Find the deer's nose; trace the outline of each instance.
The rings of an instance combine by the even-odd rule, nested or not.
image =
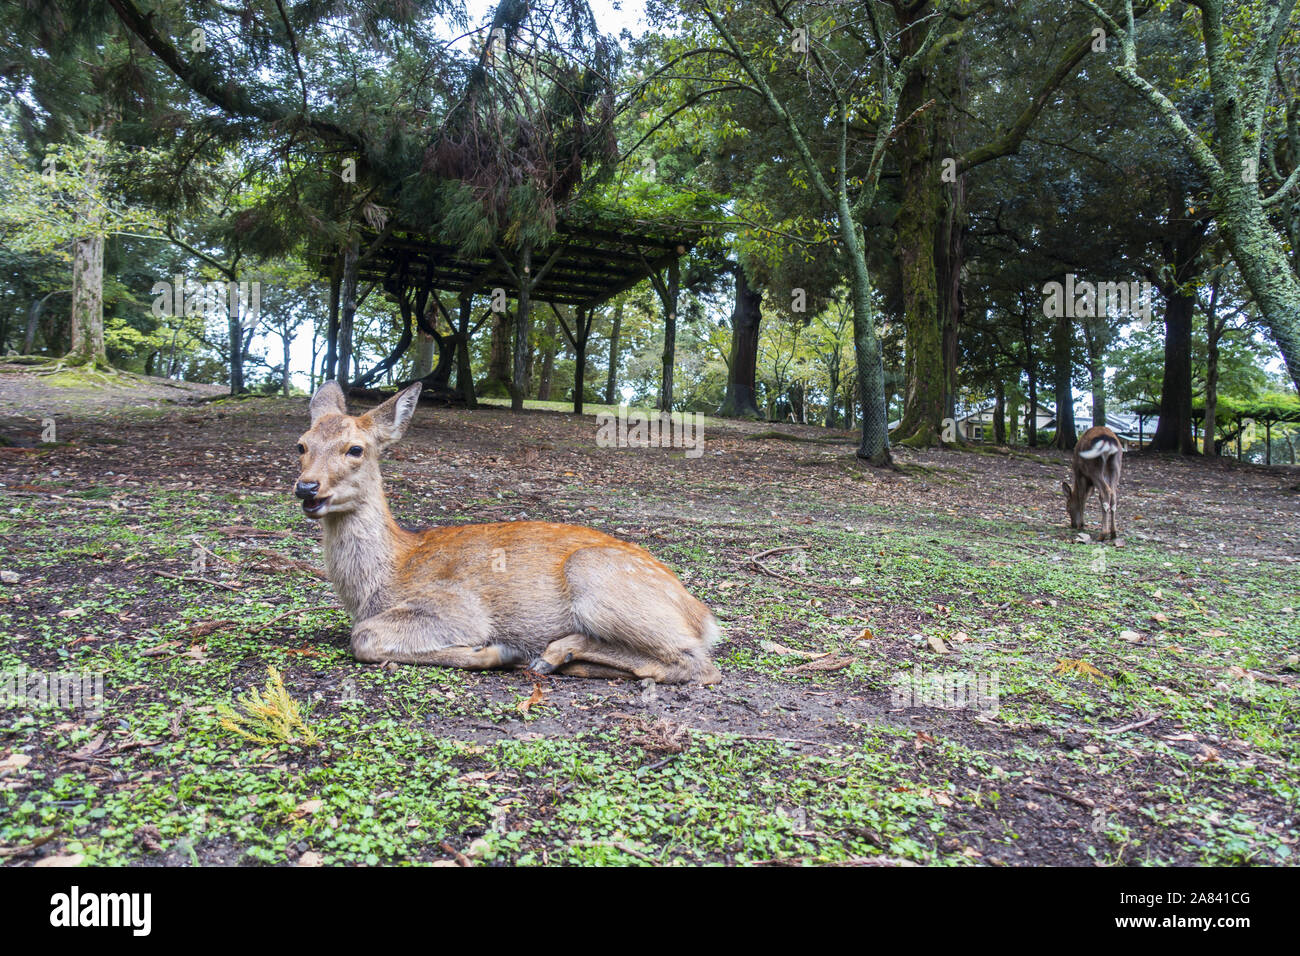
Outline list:
[[[319,482],[308,482],[298,481],[295,487],[295,496],[301,499],[306,500],[314,498],[319,489]]]

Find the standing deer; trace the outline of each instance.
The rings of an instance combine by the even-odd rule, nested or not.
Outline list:
[[[1117,490],[1121,472],[1123,449],[1121,441],[1112,430],[1104,426],[1092,426],[1080,437],[1074,449],[1071,464],[1072,488],[1070,480],[1062,482],[1072,529],[1083,529],[1086,504],[1092,488],[1096,486],[1102,509],[1101,531],[1098,541],[1116,538],[1116,524]]]
[[[672,571],[642,548],[590,528],[538,521],[451,526],[410,533],[396,525],[386,501],[379,465],[380,452],[403,436],[416,407],[422,385],[417,382],[363,416],[348,416],[342,389],[328,382],[310,400],[311,427],[298,441],[302,469],[294,490],[307,517],[321,521],[326,570],[353,622],[351,648],[358,661],[427,664],[473,669],[526,667],[543,674],[554,672],[583,677],[650,678],[662,683],[721,681],[707,649],[720,635],[713,613],[686,590]]]

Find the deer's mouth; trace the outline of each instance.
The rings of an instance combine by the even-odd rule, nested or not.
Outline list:
[[[325,514],[327,506],[331,496],[316,497],[306,498],[302,500],[302,507],[305,515],[311,518],[318,518]]]

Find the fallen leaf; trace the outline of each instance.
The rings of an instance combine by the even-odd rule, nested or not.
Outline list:
[[[766,640],[759,640],[760,648],[765,651],[780,656],[795,656],[809,660],[814,660],[828,656],[828,652],[812,652],[799,650],[787,647],[778,643]]]
[[[36,867],[72,867],[79,866],[85,857],[81,854],[72,854],[70,855],[54,855],[46,857],[38,861],[33,865]]]
[[[140,656],[148,658],[163,656],[173,649],[181,646],[180,641],[168,641],[145,649],[140,652]]]
[[[29,754],[14,753],[0,761],[0,775],[25,767],[31,762],[32,758]]]
[[[540,683],[534,683],[531,696],[526,700],[519,702],[516,706],[517,711],[522,714],[526,714],[535,706],[544,703],[544,695]]]
[[[319,867],[323,865],[323,859],[321,855],[314,851],[306,851],[298,859],[297,865],[301,867]]]
[[[1131,630],[1122,630],[1119,636],[1121,640],[1131,643],[1139,643],[1143,640],[1143,636],[1141,633]]]
[[[72,754],[70,759],[86,759],[92,756],[102,748],[107,738],[107,733],[101,733],[80,749]]]
[[[324,801],[320,799],[312,799],[300,803],[291,814],[290,818],[295,819],[314,814],[324,807]]]
[[[948,649],[943,640],[939,636],[932,635],[927,638],[927,643],[930,648],[937,653],[944,654],[949,653]]]
[[[237,623],[229,619],[220,619],[197,622],[189,627],[185,633],[187,637],[192,638],[204,637],[224,628]]]

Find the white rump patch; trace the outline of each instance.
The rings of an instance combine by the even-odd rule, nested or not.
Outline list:
[[[1118,446],[1108,440],[1102,440],[1093,444],[1089,449],[1078,452],[1079,456],[1086,459],[1092,459],[1106,455],[1113,455],[1119,450]]]

